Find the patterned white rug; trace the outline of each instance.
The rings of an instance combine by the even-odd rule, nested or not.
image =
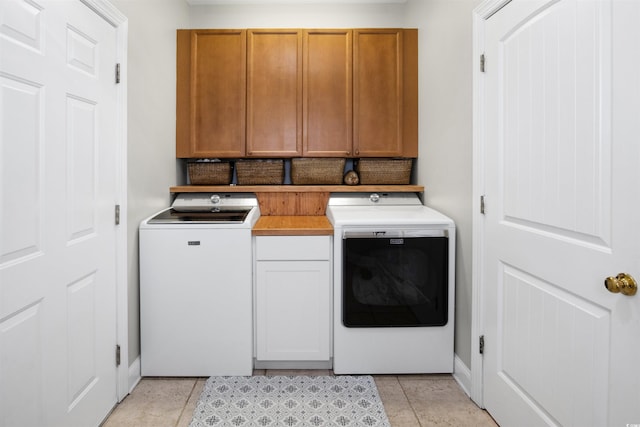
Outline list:
[[[213,426],[224,426],[243,427],[248,426],[271,427],[279,426],[290,427],[326,427],[330,426],[349,427],[363,426],[390,427],[374,381],[371,376],[262,376],[240,377],[212,377],[207,380],[194,412],[190,427]]]

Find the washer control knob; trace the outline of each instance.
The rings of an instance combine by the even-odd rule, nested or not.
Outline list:
[[[370,201],[373,203],[378,203],[380,199],[380,198],[379,194],[375,193],[372,193],[370,196]]]
[[[220,196],[216,194],[211,196],[211,203],[215,205],[220,203]]]

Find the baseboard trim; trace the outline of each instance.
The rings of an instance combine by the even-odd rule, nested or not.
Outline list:
[[[332,359],[328,361],[259,361],[254,358],[254,369],[269,369],[292,370],[297,370],[301,369],[306,370],[327,370],[332,369],[333,366]]]
[[[453,376],[456,381],[467,395],[470,396],[471,384],[471,371],[462,361],[456,354],[454,360],[454,371]]]
[[[129,381],[129,394],[135,387],[141,380],[141,366],[140,357],[137,357],[129,367],[128,375]]]

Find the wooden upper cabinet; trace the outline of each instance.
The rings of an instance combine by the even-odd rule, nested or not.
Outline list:
[[[256,29],[252,30],[177,30],[177,107],[176,152],[178,158],[308,157],[418,157],[418,71],[417,30],[413,29]]]
[[[303,86],[303,156],[330,157],[346,157],[352,155],[352,143],[353,139],[352,120],[352,30],[305,30],[303,36]]]
[[[353,103],[353,117],[354,135],[353,148],[355,157],[417,157],[417,30],[389,29],[354,30],[353,70],[354,74]]]
[[[247,37],[247,134],[246,155],[253,157],[290,157],[302,155],[302,30],[248,30]]]
[[[246,30],[177,30],[177,49],[176,156],[180,158],[219,157],[235,158],[245,156],[246,65]]]

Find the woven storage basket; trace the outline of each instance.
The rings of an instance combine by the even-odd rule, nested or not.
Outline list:
[[[230,162],[191,162],[187,164],[190,183],[193,185],[226,185],[230,184],[232,177],[232,170]]]
[[[291,162],[291,176],[292,184],[297,185],[332,184],[338,185],[342,183],[345,163],[345,158],[294,158]]]
[[[366,185],[375,184],[398,185],[409,184],[411,176],[412,159],[370,159],[360,159],[357,163],[356,170],[359,176],[360,184]]]
[[[237,181],[238,185],[279,185],[283,183],[284,179],[284,161],[280,159],[272,160],[240,160],[236,162]]]

